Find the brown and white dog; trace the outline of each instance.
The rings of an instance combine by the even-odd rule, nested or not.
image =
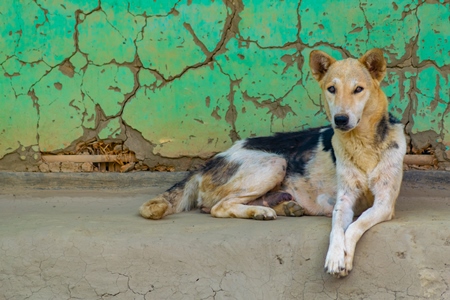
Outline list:
[[[310,55],[310,66],[312,74],[323,90],[325,110],[332,126],[298,132],[280,133],[273,136],[249,138],[237,142],[228,150],[218,154],[197,171],[193,172],[185,179],[140,207],[140,213],[144,218],[159,219],[167,215],[195,208],[199,208],[215,217],[231,218],[275,219],[277,215],[293,216],[310,215],[332,216],[332,226],[329,249],[326,257],[325,270],[337,277],[345,276],[351,271],[356,244],[364,232],[376,224],[392,218],[402,179],[403,158],[406,150],[406,145],[402,125],[388,113],[386,96],[380,88],[380,83],[385,75],[386,63],[381,50],[373,48],[358,60],[350,58],[338,61],[320,51],[312,51]]]

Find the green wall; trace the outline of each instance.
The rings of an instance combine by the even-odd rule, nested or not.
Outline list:
[[[237,139],[280,131],[296,130],[327,124],[318,87],[308,71],[308,55],[312,49],[323,49],[337,58],[361,55],[372,47],[382,48],[388,61],[388,75],[384,83],[384,89],[390,100],[390,111],[405,124],[412,151],[418,152],[431,146],[443,168],[450,168],[450,101],[449,97],[450,45],[450,5],[448,1],[299,0],[295,1],[265,0],[202,1],[196,0],[103,0],[99,1],[77,0],[64,1],[48,0],[2,0],[0,4],[0,134],[0,170],[38,170],[41,153],[56,153],[73,151],[77,143],[95,138],[110,141],[121,141],[149,166],[159,163],[175,164],[179,169],[187,168],[198,158],[205,158],[228,147]]]

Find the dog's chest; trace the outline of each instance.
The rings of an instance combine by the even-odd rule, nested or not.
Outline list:
[[[379,153],[372,151],[367,151],[361,150],[363,151],[357,151],[353,153],[349,153],[348,156],[353,164],[359,169],[365,173],[365,174],[369,174],[378,164],[379,163],[380,157]]]
[[[381,151],[375,147],[363,143],[359,141],[344,141],[346,142],[337,141],[335,149],[337,157],[341,160],[343,164],[348,166],[355,167],[361,171],[365,174],[369,174],[379,163],[381,158]]]

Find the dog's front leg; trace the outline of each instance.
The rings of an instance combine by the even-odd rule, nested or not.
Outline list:
[[[391,166],[387,164],[380,164],[369,179],[370,189],[374,196],[374,203],[372,207],[363,212],[356,221],[350,224],[345,234],[345,243],[346,251],[345,264],[348,271],[352,269],[354,255],[357,242],[366,231],[375,225],[382,222],[390,220],[394,215],[395,203],[399,193],[402,179],[402,164]]]
[[[349,189],[341,188],[338,192],[337,201],[334,208],[332,216],[332,227],[330,235],[330,243],[325,263],[325,268],[328,273],[337,277],[346,276],[348,273],[345,262],[346,254],[347,250],[345,246],[345,233],[347,228],[352,221],[354,213],[353,208],[355,202],[358,196],[356,193],[350,191]]]

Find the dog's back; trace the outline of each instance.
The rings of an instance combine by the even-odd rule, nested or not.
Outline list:
[[[336,186],[335,171],[334,171],[336,159],[331,142],[334,130],[330,127],[325,127],[296,132],[278,133],[273,136],[249,138],[235,143],[230,149],[219,154],[210,160],[200,170],[190,173],[187,178],[176,184],[165,192],[143,205],[140,210],[142,216],[152,219],[158,219],[169,214],[200,207],[203,211],[210,212],[213,206],[225,198],[236,194],[244,189],[248,202],[254,201],[270,191],[283,191],[292,195],[291,199],[300,204],[306,214],[313,215],[331,215],[332,204],[329,200],[335,193],[331,191]],[[326,193],[326,203],[316,203],[317,196]],[[281,215],[287,215],[283,208]],[[324,194],[319,199],[323,199]]]

